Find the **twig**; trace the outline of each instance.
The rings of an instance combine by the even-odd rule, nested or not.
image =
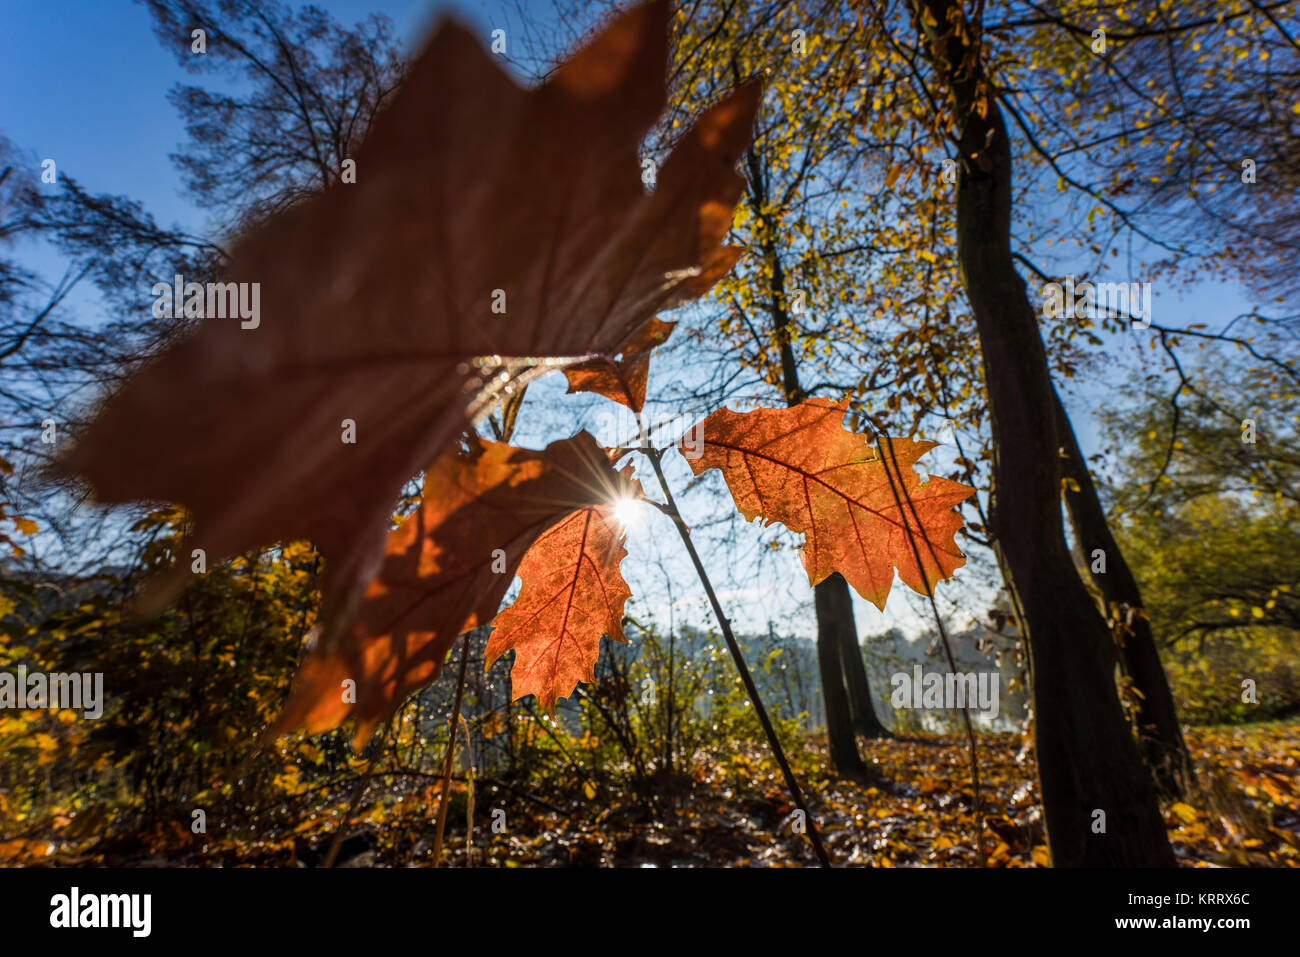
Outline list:
[[[665,512],[672,520],[686,548],[709,600],[741,679],[785,780],[786,785],[797,808],[803,812],[809,837],[821,866],[830,867],[832,864],[811,813],[808,808],[740,650],[710,580],[678,509],[660,463],[662,452],[647,445],[642,450],[651,463],[667,502]]]
[[[465,742],[467,793],[466,828],[466,867],[472,867],[472,835],[475,801],[475,792],[472,749],[468,724],[463,715],[459,715],[459,723],[465,737]]]
[[[937,607],[932,588],[925,570],[911,525],[904,510],[905,501],[919,527],[924,527],[906,486],[889,437],[881,436],[877,444],[896,506],[902,518],[902,524],[919,571],[951,672],[957,674],[957,668],[947,632]],[[968,707],[964,702],[961,710],[968,743],[973,789],[973,806],[977,857],[981,868],[987,867],[987,859],[984,851],[981,788],[976,742]],[[928,535],[924,537],[933,561],[938,561]]]
[[[437,868],[440,862],[442,846],[445,829],[449,800],[450,778],[455,747],[469,653],[469,633],[466,633],[462,644],[458,681],[451,720],[449,726],[449,739],[446,751],[443,776],[432,858],[432,867]]]

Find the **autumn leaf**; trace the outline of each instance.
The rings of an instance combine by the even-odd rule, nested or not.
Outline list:
[[[722,471],[738,510],[749,520],[760,516],[806,536],[801,555],[813,586],[837,571],[866,599],[883,609],[897,568],[902,581],[918,592],[950,575],[966,561],[954,540],[963,520],[954,508],[975,490],[961,483],[934,476],[923,483],[911,467],[936,443],[886,438],[879,447],[842,427],[847,404],[815,398],[788,409],[763,409],[741,414],[723,408],[709,416],[689,434],[704,436],[701,454],[687,459],[696,476],[713,467]],[[880,455],[882,449],[890,459],[889,471]]]
[[[601,356],[567,367],[564,372],[569,385],[567,393],[588,392],[599,394],[622,404],[639,413],[644,406],[650,359],[653,349],[666,340],[676,325],[654,318],[647,323],[624,349],[620,358]]]
[[[404,483],[440,454],[515,381],[555,358],[618,353],[655,313],[702,294],[735,263],[738,251],[721,245],[744,182],[734,168],[750,137],[761,85],[751,80],[701,116],[663,163],[652,194],[641,185],[640,145],[664,106],[668,4],[659,0],[625,11],[535,89],[522,89],[465,27],[447,21],[438,29],[355,155],[355,182],[335,182],[317,196],[279,213],[236,244],[225,280],[260,290],[256,328],[234,318],[208,318],[111,397],[58,468],[87,480],[104,503],[148,499],[184,504],[194,522],[185,560],[155,584],[141,608],[155,612],[190,580],[189,549],[204,549],[208,565],[254,546],[310,539],[325,559],[323,637],[328,645],[341,635],[379,561],[390,516]]]
[[[302,663],[283,712],[266,734],[272,738],[299,726],[314,734],[337,726],[350,717],[358,721],[354,744],[359,750],[375,726],[393,714],[409,694],[436,678],[455,639],[465,631],[493,619],[521,561],[535,540],[553,523],[576,510],[634,493],[626,475],[614,471],[605,453],[588,433],[583,432],[536,452],[484,440],[469,456],[452,449],[427,470],[422,505],[389,534],[379,575],[368,587],[355,623],[332,650],[317,640]],[[344,681],[354,681],[355,701],[346,700]]]
[[[622,623],[624,605],[631,593],[618,568],[627,553],[622,543],[623,532],[613,514],[613,506],[606,505],[585,508],[563,519],[537,539],[518,568],[522,587],[516,600],[495,619],[485,655],[487,667],[512,647],[516,653],[511,671],[512,701],[534,693],[539,704],[553,715],[556,700],[571,695],[579,681],[592,682],[602,635],[623,642]]]

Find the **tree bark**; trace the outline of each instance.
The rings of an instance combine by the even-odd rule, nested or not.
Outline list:
[[[1124,670],[1141,696],[1136,720],[1140,752],[1160,791],[1171,797],[1184,797],[1195,772],[1180,727],[1171,690],[1157,650],[1150,622],[1143,612],[1141,593],[1135,578],[1109,528],[1106,516],[1066,411],[1054,389],[1053,394],[1063,476],[1074,481],[1077,490],[1066,485],[1064,495],[1073,530],[1094,584],[1103,597],[1104,611],[1119,644]],[[1099,549],[1104,566],[1093,556]]]
[[[855,730],[868,738],[888,737],[888,730],[879,719],[874,709],[861,647],[858,641],[849,588],[846,580],[836,572],[822,584],[834,584],[832,599],[837,610],[837,617],[842,623],[838,630],[843,675],[848,692],[852,723]]]
[[[1115,647],[1108,630],[1076,570],[1065,542],[1060,499],[1060,469],[1052,386],[1037,318],[1011,254],[1012,159],[1004,120],[996,99],[990,94],[973,43],[981,25],[958,33],[952,21],[964,17],[956,0],[913,0],[926,35],[928,56],[948,85],[959,140],[960,162],[957,189],[957,252],[965,291],[978,328],[994,445],[989,524],[1026,618],[1022,624],[1032,659],[1035,742],[1049,850],[1054,866],[1173,866],[1175,862],[1159,811],[1155,789],[1122,712],[1114,681]]]
[[[841,576],[832,576],[839,579],[839,588],[830,577],[813,588],[818,629],[817,651],[825,711],[830,755],[833,767],[842,775],[859,776],[864,775],[865,767],[858,752],[848,688],[844,674],[842,654],[843,634],[846,628],[852,633],[854,627],[851,604],[847,608],[848,617],[846,622],[843,608],[850,601],[846,583]]]

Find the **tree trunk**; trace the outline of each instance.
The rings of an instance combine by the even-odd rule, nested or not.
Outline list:
[[[846,582],[838,575],[825,580],[814,587],[815,606],[818,626],[817,651],[822,686],[831,761],[837,772],[844,775],[861,776],[866,770],[858,752],[848,688],[844,674],[842,652],[844,631],[847,626],[851,636],[854,627]],[[844,614],[846,604],[848,617],[846,622]],[[837,588],[833,578],[839,579]]]
[[[839,624],[837,629],[840,645],[842,669],[847,690],[853,727],[859,733],[869,738],[879,738],[888,736],[889,732],[876,715],[873,704],[861,647],[858,641],[849,588],[846,580],[836,572],[821,584],[833,586],[833,605]]]
[[[1157,651],[1150,623],[1144,613],[1138,584],[1110,530],[1106,517],[1065,409],[1054,390],[1056,420],[1063,476],[1074,481],[1077,491],[1067,485],[1064,494],[1074,533],[1093,582],[1102,595],[1106,615],[1119,644],[1125,671],[1142,697],[1136,718],[1140,751],[1160,791],[1171,797],[1184,797],[1195,773],[1183,738],[1171,690]]]
[[[990,517],[991,530],[1021,604],[1032,664],[1035,741],[1049,849],[1054,866],[1173,866],[1175,862],[1160,814],[1155,791],[1123,714],[1114,682],[1115,645],[1073,564],[1065,541],[1060,499],[1060,470],[1052,386],[1037,318],[1013,261],[1010,244],[1012,159],[1004,120],[996,99],[985,95],[983,68],[969,44],[980,30],[954,31],[952,17],[963,17],[956,0],[914,0],[928,43],[928,55],[949,86],[959,140],[960,166],[957,189],[957,251],[964,287],[978,328],[992,428],[993,458]]]

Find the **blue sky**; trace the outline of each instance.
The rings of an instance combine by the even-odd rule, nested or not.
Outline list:
[[[166,94],[177,82],[195,82],[157,42],[145,7],[127,0],[1,0],[0,87],[8,92],[0,104],[0,132],[37,159],[50,158],[92,191],[126,195],[141,202],[162,223],[201,232],[205,215],[182,197],[180,176],[167,156],[186,138],[183,127]],[[723,580],[719,584],[744,630],[765,631],[767,617],[783,618],[807,634],[811,616],[798,610],[812,595],[794,552],[780,553],[756,581],[749,570],[762,546],[757,531],[713,554]],[[388,14],[407,45],[419,43],[438,12],[450,11],[480,28],[485,39],[496,26],[512,31],[519,18],[511,5],[484,1],[438,6],[419,0],[320,0],[320,5],[349,25],[374,11]],[[698,593],[670,531],[654,517],[632,533],[632,554],[665,552],[665,566],[629,571],[629,577],[661,615],[684,595]],[[1202,282],[1180,295],[1156,289],[1154,319],[1174,326],[1203,321],[1213,328],[1250,307],[1245,297],[1233,285]],[[1132,360],[1145,335],[1133,332],[1109,340],[1102,350],[1115,356],[1100,378],[1074,384],[1068,399],[1086,453],[1097,447],[1093,415],[1120,377],[1132,375]],[[880,632],[897,621],[920,624],[897,586],[885,615],[857,600],[860,633]],[[49,249],[27,248],[29,263],[55,279],[64,265]],[[558,398],[564,386],[543,383],[534,394],[588,415],[596,407]],[[100,306],[89,288],[71,300],[92,321]],[[525,2],[526,16],[550,20],[549,2]],[[715,495],[689,502],[688,513],[701,502],[718,501]],[[672,370],[659,363],[655,376],[672,376]],[[670,597],[665,574],[677,583]],[[687,479],[683,464],[676,477]],[[701,620],[694,610],[686,617]]]
[[[52,158],[91,191],[121,194],[141,201],[160,223],[199,228],[204,215],[182,196],[181,178],[168,156],[185,138],[184,126],[166,96],[175,83],[210,82],[186,73],[156,39],[146,7],[130,0],[0,0],[0,82],[8,93],[0,102],[0,133],[41,159]],[[485,38],[494,26],[515,20],[505,4],[480,2],[438,6],[421,0],[318,0],[317,4],[348,25],[379,11],[393,19],[397,33],[408,45],[418,44],[439,12],[447,11],[483,28]],[[540,17],[549,12],[549,4],[532,2]]]

